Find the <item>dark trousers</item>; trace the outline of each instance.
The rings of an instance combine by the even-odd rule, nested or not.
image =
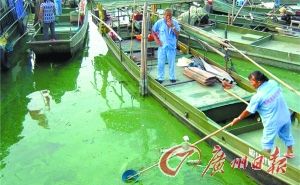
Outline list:
[[[43,28],[44,40],[49,40],[49,36],[48,33],[50,27],[51,36],[51,39],[55,39],[55,22],[50,22],[52,23],[43,23]]]

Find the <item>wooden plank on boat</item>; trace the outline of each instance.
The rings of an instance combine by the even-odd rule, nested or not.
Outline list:
[[[200,69],[196,67],[187,67],[185,68],[184,69],[184,74],[190,78],[195,80],[201,84],[206,86],[210,86],[214,84],[217,80],[215,75],[212,75],[212,74]]]

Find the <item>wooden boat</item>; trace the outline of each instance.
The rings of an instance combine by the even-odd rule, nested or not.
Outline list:
[[[247,6],[249,5],[244,6],[241,10],[241,6],[236,6],[236,4],[233,8],[232,3],[228,3],[227,1],[223,0],[216,0],[214,1],[213,2],[213,11],[216,12],[223,14],[233,13],[235,16],[238,12],[239,15],[244,16],[249,16],[250,12],[253,16],[264,16],[268,13],[272,12],[272,9],[257,5]]]
[[[60,54],[64,56],[68,55],[70,56],[74,56],[78,50],[82,48],[85,40],[86,35],[88,28],[88,10],[86,7],[86,2],[87,1],[83,0],[79,3],[83,3],[79,11],[74,8],[63,8],[63,12],[61,16],[57,16],[55,26],[55,30],[56,40],[44,40],[43,35],[41,32],[41,27],[38,28],[27,43],[30,49],[38,56],[43,55],[56,54]],[[83,14],[80,13],[82,10]]]
[[[229,40],[233,45],[243,51],[253,59],[258,62],[295,71],[300,71],[300,52],[299,48],[300,42],[300,38],[262,32],[248,29],[219,23],[202,28],[191,26],[185,23],[181,23],[182,27],[186,33],[190,36],[196,39],[194,40],[200,39],[204,40],[218,47],[220,47],[209,38],[216,37]],[[232,55],[236,56],[240,56],[236,52],[232,52]],[[200,45],[196,42],[193,42],[191,46]],[[181,37],[181,40],[183,40],[187,37]]]
[[[232,3],[227,2],[229,1],[222,0],[216,0],[213,4],[213,14],[224,15],[228,15],[226,16],[233,14],[234,18],[240,17],[240,20],[244,18],[243,22],[251,22],[252,20],[252,24],[257,22],[261,24],[258,25],[266,25],[269,29],[270,30],[275,31],[277,30],[273,28],[275,27],[279,27],[286,24],[286,21],[282,20],[280,15],[279,8],[281,7],[278,7],[274,8],[274,2],[271,3],[259,4],[252,3],[251,5],[239,6],[233,6]],[[283,4],[288,7],[288,9],[294,12],[299,11],[299,4],[298,6],[296,2],[288,4]]]
[[[272,32],[284,35],[295,36],[297,37],[300,36],[300,29],[296,23],[300,22],[298,21],[292,20],[292,21],[290,25],[286,25],[286,21],[280,19],[282,18],[276,14],[270,14],[270,16],[261,17],[261,16],[239,16],[234,17],[234,18],[228,15],[222,14],[210,13],[208,15],[209,17],[209,21],[213,23],[216,22],[216,23],[231,24],[235,26],[237,26],[255,30],[260,31],[268,32]],[[171,7],[173,11],[173,15],[178,17],[179,16],[184,13],[187,17],[189,15],[188,13],[190,8],[199,8],[203,7],[203,6],[199,4],[183,3],[179,3],[181,4],[172,4]],[[232,23],[231,19],[233,19]],[[192,14],[191,11],[190,14]]]
[[[22,37],[26,35],[26,29],[29,18],[30,12],[30,8],[29,4],[25,2],[25,3],[18,1],[16,1],[16,3],[10,7],[7,5],[5,1],[1,2],[0,16],[0,52],[1,70],[5,70],[9,69],[13,64],[12,63],[8,61],[9,56],[11,56],[13,52],[14,48],[14,47]],[[16,6],[18,6],[18,11],[16,11]],[[19,7],[22,6],[21,8]]]
[[[149,41],[148,46],[151,52],[142,56],[147,56],[147,90],[159,101],[176,116],[202,136],[207,135],[219,129],[235,117],[244,109],[246,105],[224,91],[220,83],[210,86],[204,86],[184,75],[182,67],[176,67],[177,75],[177,83],[172,83],[166,80],[161,84],[154,80],[157,74],[156,63],[156,59],[157,47],[155,43]],[[140,59],[141,58],[141,43],[136,40],[129,40],[130,37],[127,24],[122,25],[118,17],[113,17],[116,13],[115,9],[111,10],[106,7],[106,14],[109,19],[106,24],[104,20],[100,25],[108,27],[108,24],[113,25],[119,25],[112,28],[116,29],[108,33],[102,33],[109,47],[119,61],[119,64],[135,79],[141,82],[140,72],[142,63]],[[248,139],[242,139],[241,135],[251,132],[262,132],[262,124],[256,120],[255,116],[247,119],[248,124],[240,124],[234,127],[221,132],[215,136],[211,137],[210,144],[219,144],[226,153],[229,160],[238,157],[248,156],[248,163],[252,162],[258,154],[263,154],[259,145],[255,145]],[[297,184],[300,173],[298,156],[296,156],[296,160],[288,161],[286,174],[271,174],[267,172],[269,164],[263,164],[262,171],[253,171],[248,164],[247,170],[251,175],[257,179],[263,184]],[[231,71],[230,73],[238,84],[231,90],[246,100],[251,97],[253,90],[246,81],[237,74]],[[176,60],[181,57],[203,56],[194,49],[188,50],[188,46],[179,42]],[[212,64],[219,66],[211,60],[206,61]],[[295,148],[296,152],[300,150],[298,144]],[[100,20],[94,16],[95,19]]]
[[[299,26],[295,27],[297,26],[282,26],[274,28],[278,31],[278,32],[282,34],[291,36],[300,37],[300,23]]]

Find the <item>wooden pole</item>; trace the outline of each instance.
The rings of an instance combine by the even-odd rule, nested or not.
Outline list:
[[[228,90],[224,88],[224,92],[225,91],[229,94],[233,96],[243,102],[248,105],[249,103],[243,99],[239,96]]]
[[[215,135],[221,131],[222,131],[228,127],[233,125],[232,124],[230,121],[230,123],[221,128],[206,136],[200,140],[199,140],[192,144],[192,145],[196,145],[200,143],[201,142],[202,142],[207,139]]]
[[[214,47],[210,45],[206,42],[201,40],[197,40],[197,38],[195,41],[206,46],[206,47],[210,49],[216,53],[223,57],[225,57],[225,54],[220,51]]]
[[[223,127],[217,130],[201,139],[192,144],[192,145],[196,145],[215,135],[221,131],[222,131],[228,127],[233,125],[232,124],[231,122],[229,123]],[[138,176],[143,173],[159,165],[159,162],[156,163],[148,167],[143,170],[142,170],[131,176],[127,178],[128,180],[133,178],[134,177]]]
[[[233,20],[235,6],[235,0],[233,0],[232,5],[232,12],[230,18],[230,22],[231,26],[233,23],[232,19]]]
[[[231,47],[245,58],[247,59],[259,68],[270,76],[277,81],[286,87],[290,90],[294,92],[298,95],[300,96],[300,92],[295,89],[280,79],[278,78],[270,72],[257,63],[249,57],[239,50],[234,46],[232,44],[228,43],[230,46]]]
[[[141,46],[141,58],[140,75],[140,92],[142,96],[145,96],[147,93],[147,81],[146,77],[147,63],[146,64],[147,56],[147,36],[148,24],[147,4],[145,1],[144,5],[143,12],[142,33]]]
[[[134,27],[134,18],[132,14],[131,19],[131,35],[130,50],[130,57],[133,58],[132,54],[133,52],[133,41]],[[135,9],[132,8],[132,13],[136,8],[134,5]]]
[[[228,48],[228,49],[232,49],[232,50],[237,52],[252,63],[267,74],[275,80],[293,92],[299,96],[300,96],[300,92],[295,89],[288,84],[283,81],[282,80],[278,78],[270,72],[260,65],[253,60],[249,57],[239,50],[234,46],[228,42],[223,41],[223,40],[218,37],[214,37],[206,33],[205,33],[201,30],[196,29],[191,27],[191,26],[186,25],[185,23],[181,23],[181,24],[183,27],[187,27],[192,30],[192,31],[196,33],[204,36],[211,39],[216,42]]]
[[[245,0],[245,1],[241,7],[238,11],[236,15],[234,17],[231,24],[233,24],[233,22],[234,22],[236,18],[239,14],[243,7],[246,5],[247,1],[248,0]]]
[[[213,35],[206,33],[206,31],[196,28],[193,27],[185,23],[181,22],[179,23],[184,27],[186,27],[191,30],[195,33],[205,36],[205,37],[210,39],[226,47],[230,47],[226,42],[225,44],[225,40],[224,40],[219,37],[214,37]]]
[[[256,63],[256,62],[239,50],[234,46],[228,42],[224,43],[226,42],[224,41],[218,37],[213,37],[213,36],[208,34],[203,31],[192,27],[184,23],[182,23],[180,24],[184,27],[187,27],[193,31],[194,32],[204,36],[211,39],[216,42],[228,48],[229,49],[233,48],[232,49],[240,54],[245,58],[251,62],[259,68],[270,76],[281,84],[288,88],[288,89],[292,91],[298,95],[300,96],[300,92],[295,89],[280,79],[278,78],[267,70],[260,65]]]

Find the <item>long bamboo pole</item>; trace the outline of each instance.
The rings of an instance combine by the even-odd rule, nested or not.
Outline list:
[[[300,96],[300,92],[295,89],[277,77],[263,67],[257,63],[249,57],[239,50],[234,46],[232,44],[228,43],[234,50],[240,54],[245,58],[251,62],[259,68],[270,76],[277,81],[286,87],[290,90],[294,92],[298,95]]]
[[[230,18],[230,22],[231,26],[233,23],[232,19],[233,20],[235,6],[235,0],[233,0],[232,5],[232,10]]]
[[[233,23],[237,17],[244,6],[246,5],[247,1],[248,0],[246,0],[238,11],[236,15],[234,17],[231,24],[233,24]]]
[[[195,33],[202,35],[222,45],[229,48],[230,47],[227,43],[226,44],[224,40],[220,38],[215,36],[215,37],[211,34],[207,34],[206,31],[201,30],[197,28],[195,28],[185,23],[181,22],[179,23],[184,27],[186,27],[191,30]]]
[[[215,135],[221,131],[222,131],[230,126],[232,126],[232,123],[231,122],[229,123],[223,127],[217,130],[201,139],[193,143],[192,145],[196,145],[202,142]],[[133,175],[128,177],[127,180],[128,180],[140,175],[141,174],[159,165],[159,162],[156,163],[148,167],[143,170],[140,171]]]
[[[142,96],[146,95],[147,93],[146,75],[146,71],[147,65],[146,66],[147,54],[147,32],[148,28],[147,19],[148,21],[147,12],[147,2],[144,3],[143,14],[142,31],[141,48],[141,58],[140,75],[140,92]]]
[[[225,91],[229,94],[233,96],[243,102],[248,105],[249,103],[243,99],[239,96],[232,92],[224,88],[224,92]]]
[[[212,35],[205,33],[206,32],[192,27],[184,23],[182,23],[180,24],[184,27],[187,27],[193,31],[194,32],[204,36],[211,39],[216,42],[228,48],[229,49],[233,48],[232,49],[237,52],[245,58],[255,65],[260,69],[266,73],[281,84],[288,88],[290,90],[297,94],[299,96],[300,96],[300,92],[295,89],[277,77],[260,65],[253,60],[227,41],[225,44],[225,41],[216,36],[214,38]]]

